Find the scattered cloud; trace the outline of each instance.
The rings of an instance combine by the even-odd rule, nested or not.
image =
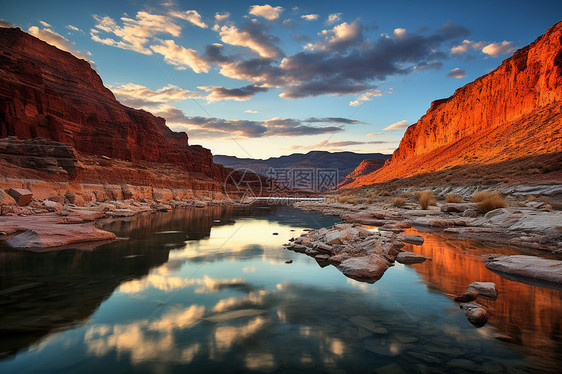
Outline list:
[[[333,24],[340,21],[342,13],[334,13],[329,15],[327,20],[326,23],[329,24]]]
[[[94,64],[90,59],[91,53],[87,52],[79,51],[74,48],[74,44],[61,35],[48,28],[40,29],[36,26],[33,26],[28,29],[28,33],[35,37],[44,41],[60,49],[70,53],[76,57],[88,61],[92,65]]]
[[[211,102],[223,100],[229,100],[244,101],[249,99],[259,92],[266,92],[270,89],[257,85],[253,84],[241,88],[229,89],[224,87],[218,86],[202,86],[197,88],[210,93],[206,98],[207,102]]]
[[[153,45],[149,47],[154,51],[164,56],[164,60],[168,63],[177,66],[181,68],[186,66],[192,69],[195,73],[208,72],[210,68],[210,64],[200,56],[198,52],[192,49],[187,49],[181,46],[179,46],[172,40],[162,40],[160,45]]]
[[[132,83],[125,83],[127,84],[108,85],[108,86],[120,102],[126,105],[137,108],[146,108],[157,105],[174,102],[191,98],[200,98],[200,95],[194,92],[180,88],[180,87],[170,84],[159,89],[153,90],[144,86]]]
[[[365,102],[372,100],[373,97],[382,96],[382,91],[377,89],[373,89],[364,93],[357,97],[357,99],[349,103],[350,106],[358,106]]]
[[[330,30],[324,30],[318,34],[322,39],[316,43],[307,45],[307,49],[316,50],[314,49],[331,50],[336,50],[341,51],[352,45],[358,44],[362,39],[362,28],[358,21],[355,21],[350,24],[344,22],[335,26]]]
[[[365,135],[369,137],[370,137],[382,135],[385,133],[382,132],[377,132],[373,133],[369,133]]]
[[[74,26],[69,24],[70,25],[66,25],[65,27],[70,30],[80,32],[84,32],[79,28]]]
[[[392,130],[396,130],[405,128],[409,126],[410,124],[408,121],[404,120],[394,123],[383,129],[383,131]]]
[[[467,53],[470,49],[475,50],[479,50],[483,48],[486,44],[485,42],[479,42],[467,40],[463,40],[461,44],[454,46],[451,49],[451,54],[463,54]]]
[[[284,10],[281,6],[272,7],[272,6],[267,4],[262,6],[256,5],[251,6],[249,13],[253,15],[262,17],[270,21],[276,20]]]
[[[397,38],[403,38],[407,36],[407,30],[404,28],[396,28],[395,30],[394,28],[393,35]]]
[[[208,27],[202,20],[202,18],[200,14],[195,10],[189,10],[184,12],[176,11],[171,11],[169,14],[174,17],[182,19],[187,21],[198,27],[202,28],[206,28]]]
[[[477,42],[468,40],[463,40],[462,43],[452,47],[450,52],[453,54],[466,54],[470,49],[475,50],[481,50],[481,52],[495,58],[503,54],[508,54],[512,52],[515,48],[514,43],[512,42],[504,41],[500,43],[490,43],[482,41]]]
[[[385,141],[326,141],[322,141],[311,145],[294,145],[289,147],[288,150],[332,150],[347,149],[353,146],[367,145],[380,144],[386,144],[391,142]]]
[[[5,28],[12,28],[16,27],[16,25],[10,22],[6,21],[2,19],[0,19],[0,27]]]
[[[465,77],[467,73],[466,70],[458,68],[453,68],[447,75],[447,77],[460,79]]]
[[[135,19],[121,16],[122,26],[118,25],[116,21],[110,17],[101,17],[97,15],[93,16],[97,23],[90,31],[90,36],[93,41],[123,49],[131,50],[148,55],[152,54],[152,49],[145,46],[152,40],[150,38],[160,34],[168,34],[174,37],[180,36],[181,32],[181,27],[175,23],[171,17],[167,16],[151,14],[147,12],[141,11],[136,14]],[[109,37],[106,38],[100,37],[101,31],[112,35],[117,38]]]
[[[319,17],[319,15],[317,14],[308,14],[304,15],[301,15],[301,19],[302,18],[308,21],[313,21],[318,19]]]
[[[312,123],[327,123],[348,124],[367,124],[367,123],[359,120],[355,120],[347,118],[337,117],[326,117],[318,118],[314,117],[310,117],[306,119],[301,122]]]
[[[500,43],[493,43],[486,45],[483,49],[482,47],[482,52],[494,58],[499,56],[499,55],[512,53],[511,52],[515,49],[513,42],[504,41]]]
[[[192,137],[207,138],[227,137],[232,135],[244,138],[257,138],[277,136],[286,136],[293,137],[298,136],[332,134],[343,131],[343,126],[332,126],[310,125],[312,119],[302,120],[287,118],[272,118],[264,121],[242,120],[235,120],[212,117],[190,116],[185,115],[180,109],[165,104],[151,110],[153,113],[166,119],[169,126],[177,130],[187,130]],[[330,123],[330,119],[326,119],[325,123]],[[339,124],[344,121],[338,121]]]
[[[215,15],[215,20],[216,22],[220,22],[224,21],[230,17],[230,13],[228,12],[222,13],[218,13],[218,11]]]
[[[256,114],[259,112],[256,110],[248,110],[250,109],[246,110],[243,112],[252,114]]]
[[[219,33],[222,41],[227,44],[249,48],[263,58],[278,58],[283,56],[282,51],[274,44],[278,42],[277,38],[266,33],[266,28],[260,23],[255,22],[253,23],[248,23],[244,28],[240,29],[233,25],[226,25],[221,27]]]
[[[45,27],[52,27],[49,23],[45,22],[46,21],[39,20],[39,23]]]

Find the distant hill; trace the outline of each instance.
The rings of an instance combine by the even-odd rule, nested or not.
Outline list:
[[[305,154],[301,153],[297,153],[284,156],[265,159],[239,158],[234,156],[216,155],[213,156],[214,162],[235,169],[249,169],[261,175],[277,177],[274,175],[267,175],[273,173],[278,173],[284,169],[294,169],[337,170],[337,182],[338,184],[361,163],[364,159],[372,159],[381,160],[381,166],[391,155],[376,153],[367,153],[312,151]]]

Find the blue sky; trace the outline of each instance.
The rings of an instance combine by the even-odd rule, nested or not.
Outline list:
[[[470,1],[274,1],[270,2],[240,1],[126,1],[18,1],[0,5],[0,17],[4,26],[13,24],[46,41],[91,61],[107,86],[112,89],[120,101],[129,106],[145,109],[165,118],[172,129],[188,132],[191,144],[201,144],[217,154],[262,158],[312,150],[375,152],[391,153],[397,146],[406,128],[424,114],[433,100],[450,96],[457,88],[494,69],[517,49],[528,44],[562,18],[561,1]]]

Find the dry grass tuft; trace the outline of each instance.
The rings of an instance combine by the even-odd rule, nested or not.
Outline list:
[[[460,195],[456,194],[448,194],[445,199],[447,203],[462,203],[463,201],[462,197]]]
[[[357,205],[358,204],[358,200],[356,196],[350,195],[338,195],[337,198],[338,203],[349,204]]]
[[[391,193],[385,190],[384,190],[380,192],[380,196],[391,196]]]
[[[401,207],[404,206],[405,202],[405,199],[400,197],[394,199],[393,205],[397,207]]]
[[[486,190],[475,193],[470,200],[477,203],[477,208],[480,213],[486,213],[492,210],[500,208],[505,208],[507,205],[505,199],[497,192],[493,192]]]
[[[418,202],[419,202],[422,209],[426,210],[431,205],[436,205],[435,197],[432,192],[432,191],[428,190],[422,191],[424,192],[419,193]]]

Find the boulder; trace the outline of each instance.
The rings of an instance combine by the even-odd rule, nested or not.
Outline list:
[[[113,233],[96,228],[93,224],[68,224],[63,226],[59,224],[53,224],[49,225],[43,225],[32,230],[28,230],[13,237],[7,240],[6,243],[13,248],[42,248],[60,246],[83,242],[106,240],[111,240],[117,237]]]
[[[396,261],[402,264],[409,264],[420,263],[424,262],[428,259],[430,259],[430,258],[410,252],[401,252],[396,256]]]
[[[24,206],[30,203],[32,199],[33,195],[32,192],[26,189],[16,188],[10,188],[7,192],[7,194],[11,196],[15,201],[18,206]]]
[[[481,327],[485,325],[489,319],[490,315],[486,308],[481,305],[477,303],[469,303],[465,304],[460,304],[460,308],[465,310],[465,314],[468,321],[476,327]]]
[[[491,282],[472,282],[467,288],[467,293],[477,293],[481,296],[494,300],[497,299],[497,292],[496,288],[495,283]]]
[[[349,258],[341,262],[337,267],[342,273],[350,278],[369,283],[373,283],[382,277],[383,273],[389,268],[390,264],[387,260],[377,255]]]
[[[399,235],[397,239],[405,243],[416,245],[422,245],[424,242],[424,238],[420,236],[416,235]]]
[[[49,200],[45,200],[43,203],[47,210],[58,214],[60,213],[62,209],[62,205],[60,203],[53,201]]]

